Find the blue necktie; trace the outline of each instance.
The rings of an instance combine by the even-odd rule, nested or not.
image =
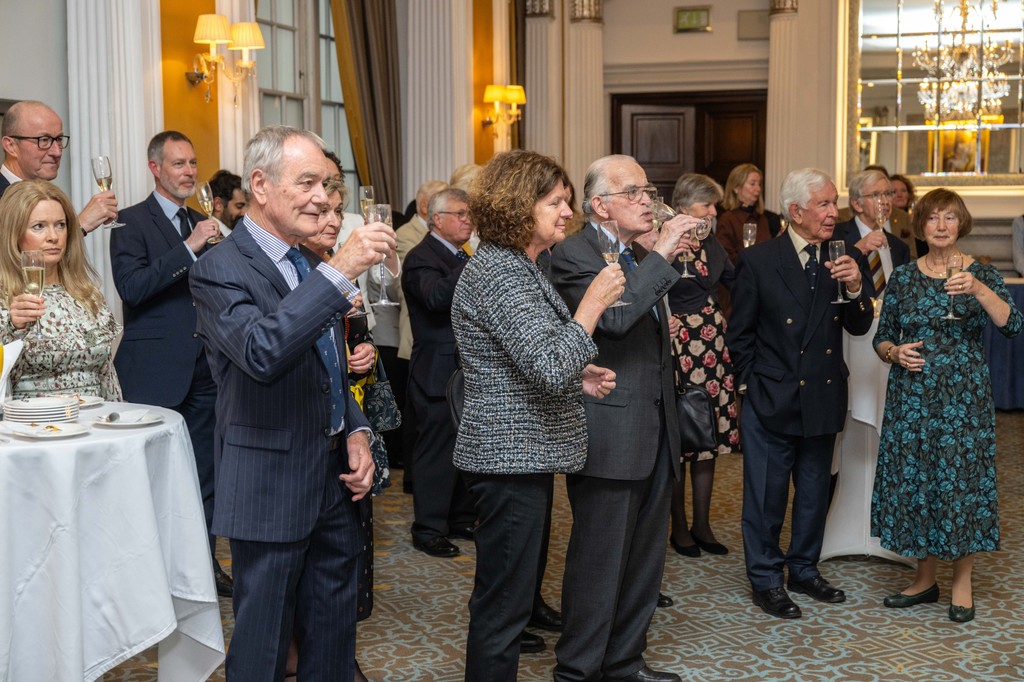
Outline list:
[[[620,260],[622,260],[624,264],[623,269],[626,272],[633,271],[636,267],[636,262],[633,251],[631,247],[625,247],[620,254]]]
[[[809,254],[809,258],[805,266],[805,272],[812,292],[814,291],[818,272],[817,250],[814,245],[808,244],[803,250]]]
[[[345,399],[338,352],[330,331],[317,338],[316,345],[324,365],[328,373],[331,390],[331,428],[333,434],[339,432],[343,426],[345,413]],[[292,247],[284,254],[295,267],[300,283],[312,273],[309,263],[297,248]]]
[[[180,208],[177,213],[177,217],[179,222],[179,232],[183,240],[187,239],[191,232],[191,222],[187,210],[184,208]]]
[[[455,252],[456,258],[462,261],[468,261],[470,257],[465,251],[458,247]]]

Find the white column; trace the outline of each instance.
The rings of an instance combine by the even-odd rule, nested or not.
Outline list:
[[[259,99],[258,84],[255,76],[246,78],[238,84],[233,83],[227,78],[217,76],[217,88],[220,168],[242,175],[245,143],[259,130]],[[227,16],[232,23],[242,21],[256,21],[256,16],[254,0],[216,0],[216,12]],[[233,70],[235,61],[240,58],[241,53],[222,48],[227,68]],[[200,169],[202,178],[209,179],[217,169]]]
[[[492,0],[492,78],[491,83],[498,84],[511,84],[510,67],[509,15],[508,0]],[[498,134],[494,142],[494,153],[511,150],[511,134],[508,126],[497,126],[491,130],[496,130]]]
[[[563,164],[576,188],[577,194],[581,197],[586,169],[596,159],[607,153],[606,104],[603,83],[603,62],[602,23],[595,21],[565,21],[565,63],[563,71],[572,75],[565,83],[564,146],[561,157]],[[561,10],[568,14],[571,5],[579,4],[579,0],[566,0]],[[588,0],[584,4],[588,10],[593,5],[601,6],[599,0]]]
[[[525,148],[562,160],[563,73],[561,47],[561,20],[552,13],[526,16],[525,85],[528,105],[524,113],[525,135]],[[565,12],[559,11],[559,17],[566,17]]]
[[[455,167],[473,161],[472,40],[472,0],[416,0],[408,3],[407,68],[407,87],[402,99],[404,107],[408,109],[406,127],[403,133],[403,185],[413,191],[428,179],[447,180]]]
[[[65,130],[72,138],[71,153],[64,156],[64,164],[70,163],[71,196],[73,205],[81,209],[98,189],[92,175],[90,157],[104,154],[110,157],[119,207],[123,208],[143,200],[153,185],[146,161],[146,147],[149,140],[163,125],[159,0],[78,0],[68,3],[69,120],[65,122]],[[99,229],[85,238],[87,256],[102,278],[101,288],[109,306],[119,314],[120,302],[112,283],[109,264],[109,231]]]
[[[800,138],[798,122],[793,114],[801,99],[797,91],[805,87],[805,72],[800,69],[796,44],[797,28],[797,15],[796,0],[792,0],[791,7],[780,7],[789,3],[775,1],[772,3],[770,26],[766,151],[764,201],[767,209],[781,211],[778,198],[780,189],[786,174],[795,169],[792,156],[797,142]]]

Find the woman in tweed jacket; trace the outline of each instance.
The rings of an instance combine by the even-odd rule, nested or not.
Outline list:
[[[475,536],[477,564],[474,590],[471,599],[465,680],[476,682],[516,680],[521,635],[530,617],[554,473],[579,471],[584,465],[587,443],[582,393],[603,398],[614,386],[614,372],[589,364],[598,354],[591,335],[603,311],[623,293],[625,278],[618,264],[609,266],[594,280],[574,317],[535,264],[539,254],[563,239],[566,222],[571,219],[569,182],[564,171],[550,158],[531,152],[517,150],[496,155],[476,179],[470,193],[470,207],[482,244],[461,274],[452,303],[452,321],[465,376],[465,402],[454,455],[454,464],[463,472],[479,516]]]

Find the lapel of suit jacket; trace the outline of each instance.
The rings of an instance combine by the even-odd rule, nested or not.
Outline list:
[[[808,283],[806,274],[790,238],[786,236],[772,241],[775,246],[779,265],[778,270],[780,276],[786,286],[805,312],[810,312],[812,305],[812,295]],[[826,269],[819,263],[819,282],[820,280],[820,271]],[[819,291],[822,287],[816,287]]]
[[[437,258],[445,267],[450,274],[462,261],[434,236],[428,233],[424,238],[428,248],[430,248]]]
[[[272,284],[282,298],[290,292],[288,285],[283,276],[277,267],[255,241],[243,222],[239,222],[238,226],[233,230],[232,235],[241,254],[247,258],[251,266]]]
[[[181,235],[177,226],[169,220],[152,192],[147,199],[147,206],[149,210],[154,224],[166,242],[169,250],[182,243]]]
[[[819,257],[819,264],[816,285],[811,300],[811,304],[802,341],[802,346],[806,346],[823,316],[828,312],[833,300],[838,294],[838,281],[831,279],[831,271],[824,266],[824,262],[828,259],[827,242],[822,242]],[[791,249],[795,255],[795,250]]]
[[[666,306],[661,303],[666,300],[666,296],[662,296],[651,310],[648,312],[654,319],[660,322],[664,318]],[[634,242],[630,245],[633,250],[636,263],[638,267],[643,260],[648,256],[648,252],[640,245]],[[658,309],[658,315],[655,314],[655,309]]]

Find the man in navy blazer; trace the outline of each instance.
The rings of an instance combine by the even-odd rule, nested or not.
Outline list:
[[[184,416],[193,447],[209,535],[211,556],[215,549],[215,536],[212,532],[214,500],[213,430],[216,389],[201,341],[196,332],[196,312],[188,285],[188,272],[207,247],[207,239],[218,232],[218,224],[185,207],[185,200],[194,193],[196,184],[196,155],[189,139],[175,130],[158,133],[148,145],[149,167],[155,179],[155,189],[145,201],[120,211],[119,220],[125,225],[110,232],[110,250],[113,280],[123,304],[124,333],[114,361],[126,401],[163,406],[177,411]],[[214,558],[218,592],[223,596],[230,596],[230,580]]]
[[[468,210],[468,197],[464,191],[450,187],[431,196],[428,206],[430,232],[409,252],[403,265],[402,288],[409,314],[413,340],[409,369],[408,396],[416,416],[416,434],[412,453],[414,513],[411,535],[415,547],[432,556],[454,558],[460,551],[447,537],[471,539],[475,515],[466,487],[452,461],[456,432],[450,418],[446,398],[447,382],[458,366],[455,340],[451,320],[451,309],[455,286],[468,259],[462,247],[469,238],[472,228]]]
[[[792,226],[783,235],[745,250],[739,260],[731,315],[726,339],[744,398],[741,420],[744,466],[742,525],[746,564],[756,606],[779,618],[800,618],[801,612],[784,588],[784,567],[789,569],[788,588],[829,604],[845,601],[845,594],[821,576],[818,567],[827,510],[834,440],[847,418],[848,371],[843,358],[843,329],[854,335],[865,335],[873,320],[871,283],[863,278],[858,262],[861,257],[852,242],[846,244],[847,255],[831,263],[828,249],[838,213],[836,187],[826,173],[810,168],[791,172],[782,183],[780,203]],[[791,480],[794,488],[791,543],[786,554],[778,546]],[[839,295],[846,303],[834,303]]]
[[[251,200],[249,212],[232,234],[200,259],[191,270],[190,281],[197,308],[199,333],[204,341],[218,387],[216,438],[217,490],[214,531],[230,539],[235,582],[234,611],[236,624],[227,660],[227,680],[278,682],[283,676],[292,635],[298,644],[298,679],[351,681],[354,676],[357,561],[364,539],[354,502],[368,493],[373,474],[368,423],[350,394],[345,363],[343,317],[351,308],[349,298],[359,292],[350,281],[394,250],[394,232],[380,222],[358,228],[327,263],[296,244],[318,233],[318,217],[328,202],[322,183],[328,174],[323,141],[312,133],[282,125],[262,129],[246,146],[243,181]]]
[[[879,217],[883,225],[891,212],[894,194],[889,178],[879,170],[867,170],[858,173],[851,178],[848,188],[850,205],[853,215],[850,220],[836,224],[834,238],[855,242],[856,247],[865,257],[862,262],[864,276],[871,281],[877,297],[882,295],[894,268],[910,262],[910,249],[904,241],[879,226]]]

